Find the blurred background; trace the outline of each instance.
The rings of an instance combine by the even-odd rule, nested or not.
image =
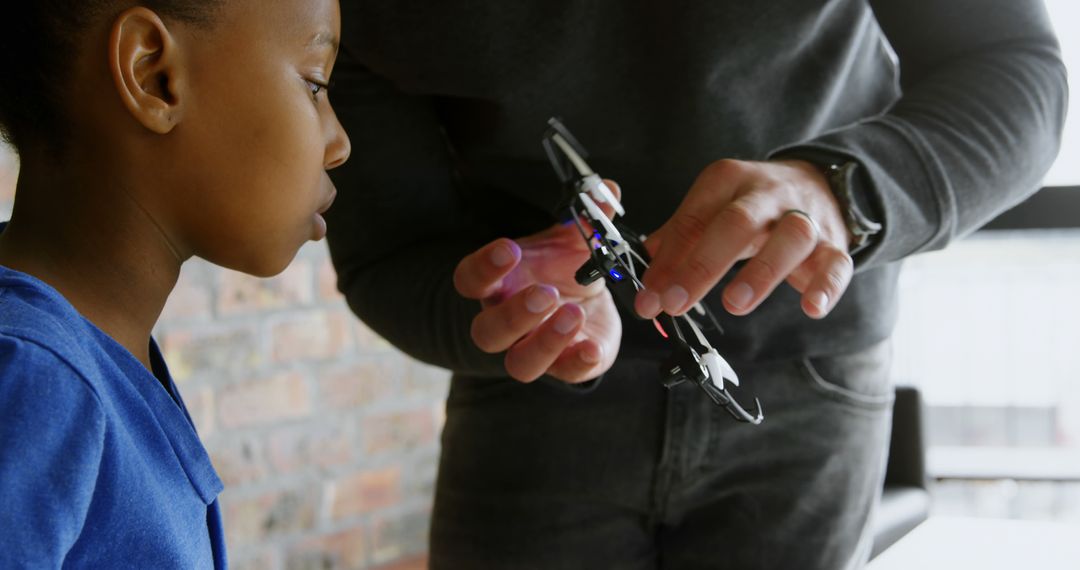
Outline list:
[[[289,269],[273,279],[256,279],[196,261],[188,263],[155,333],[226,488],[221,498],[234,569],[404,569],[422,568],[448,373],[407,359],[352,317],[338,291],[324,243],[306,245]],[[933,514],[1080,523],[1080,224],[1080,106],[1074,102],[1061,155],[1040,196],[1048,197],[953,245],[949,250],[908,259],[902,279],[902,311],[895,339],[894,379],[919,388],[923,396]],[[1080,5],[1073,0],[1047,0],[1074,77],[1080,77]],[[0,147],[0,220],[10,215],[18,164],[5,147]]]
[[[1073,0],[1046,0],[1071,74],[1072,100],[1061,151],[1040,192],[1032,200],[946,250],[908,259],[901,280],[901,317],[894,339],[894,379],[919,387],[926,405],[927,468],[932,479],[933,514],[1080,522],[1080,294],[1080,134],[1080,16],[1080,4]]]

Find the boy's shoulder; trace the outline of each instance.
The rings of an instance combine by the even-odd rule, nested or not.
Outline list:
[[[92,374],[86,374],[95,367],[90,351],[96,341],[90,336],[83,320],[75,309],[57,292],[46,284],[27,275],[0,266],[0,363],[0,380],[12,375],[73,379],[96,395],[97,391]],[[70,386],[74,391],[81,388]]]

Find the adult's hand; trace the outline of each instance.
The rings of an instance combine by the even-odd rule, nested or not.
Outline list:
[[[654,260],[642,277],[646,288],[637,295],[635,309],[642,317],[651,318],[663,311],[680,316],[704,297],[739,260],[749,259],[723,293],[723,304],[731,314],[746,315],[752,311],[784,280],[802,294],[801,306],[806,315],[819,319],[827,315],[846,290],[854,271],[848,248],[851,238],[839,207],[823,174],[813,165],[801,160],[766,162],[723,160],[711,164],[700,174],[674,215],[645,242]]]
[[[471,331],[473,341],[482,350],[489,353],[506,352],[505,367],[510,377],[523,382],[530,382],[545,374],[569,383],[585,382],[606,372],[613,363],[621,341],[621,322],[612,298],[602,280],[584,288],[576,283],[574,274],[589,257],[588,247],[574,224],[559,224],[533,235],[516,240],[500,238],[465,257],[457,266],[454,276],[455,287],[462,296],[480,301],[483,309],[473,320]],[[618,187],[608,181],[609,185],[618,196]],[[604,204],[605,211],[610,217],[611,209]]]

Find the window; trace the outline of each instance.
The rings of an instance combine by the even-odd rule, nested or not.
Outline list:
[[[1058,159],[1046,178],[1045,186],[1069,186],[1080,187],[1080,103],[1076,100],[1080,99],[1080,4],[1075,0],[1045,0],[1062,47],[1063,57],[1070,72],[1071,100],[1071,111],[1068,116],[1061,151]]]
[[[1073,0],[1045,1],[1059,37],[1072,85],[1072,100],[1060,155],[1044,182],[1047,189],[991,226],[1010,230],[979,232],[945,250],[908,259],[901,281],[901,314],[894,340],[895,352],[893,375],[898,382],[918,385],[926,404],[928,468],[933,478],[934,508],[938,514],[1003,517],[1080,522],[1080,295],[1080,171],[1080,56],[1080,4]]]

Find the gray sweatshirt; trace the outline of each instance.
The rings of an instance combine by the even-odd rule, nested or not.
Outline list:
[[[831,316],[817,322],[801,314],[798,294],[784,284],[752,315],[738,318],[723,313],[718,286],[706,300],[720,315],[725,334],[715,339],[719,351],[734,363],[850,352],[886,338],[894,327],[899,260],[915,253],[937,249],[970,232],[1034,191],[1056,153],[1067,100],[1065,72],[1045,9],[1039,0],[783,0],[765,1],[529,0],[343,1],[343,46],[331,99],[353,143],[352,159],[331,174],[341,194],[330,214],[329,243],[343,293],[358,316],[407,354],[467,376],[502,375],[501,356],[484,355],[473,346],[467,331],[479,304],[458,297],[450,281],[454,266],[466,254],[497,237],[525,236],[553,223],[564,194],[539,145],[548,117],[559,115],[591,153],[590,165],[622,186],[627,225],[648,234],[671,216],[699,171],[719,158],[759,159],[809,152],[860,163],[856,190],[885,229],[857,261],[857,275]],[[663,355],[664,349],[651,325],[626,317],[622,353]]]

